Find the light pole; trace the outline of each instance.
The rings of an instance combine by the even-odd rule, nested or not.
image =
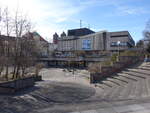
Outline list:
[[[118,49],[118,59],[117,59],[119,62],[119,51],[120,41],[117,41]]]

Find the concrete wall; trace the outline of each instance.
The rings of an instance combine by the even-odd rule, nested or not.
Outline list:
[[[115,50],[119,50],[117,49],[121,50],[125,50],[131,47],[128,46],[134,46],[134,42],[128,31],[122,31],[120,32],[110,32],[106,34],[108,34],[107,37],[108,42],[107,45],[107,49],[112,51]],[[112,46],[112,43],[116,43],[114,42],[118,43],[116,42],[120,41],[120,45],[118,49],[118,46]],[[123,44],[121,43],[125,43],[128,45],[124,46],[120,46]]]
[[[115,32],[111,32],[101,31],[102,32],[98,32],[91,34],[87,35],[78,37],[72,37],[68,36],[67,38],[67,36],[62,38],[61,40],[61,37],[58,41],[58,50],[60,51],[64,51],[81,50],[85,50],[87,49],[83,49],[83,40],[90,40],[91,42],[91,48],[87,50],[109,50],[111,51],[116,50],[116,51],[118,50],[118,46],[111,46],[112,42],[116,42],[116,44],[119,40],[122,43],[127,43],[127,45],[125,46],[120,46],[119,49],[121,50],[125,50],[129,48],[129,46],[134,46],[134,42],[131,36],[128,31]],[[104,36],[104,33],[106,33],[106,36]]]
[[[90,82],[93,83],[99,82],[106,78],[106,77],[110,77],[116,73],[117,73],[126,68],[141,61],[143,61],[143,57],[132,56],[128,57],[130,56],[123,56],[119,57],[120,61],[118,62],[116,62],[112,65],[114,66],[102,67],[101,68],[101,73],[91,73],[90,76]]]
[[[35,82],[34,81],[34,77],[30,77],[26,78],[17,80],[9,81],[1,83],[0,84],[0,93],[5,93],[10,94],[16,92],[16,91],[24,88],[33,86]]]

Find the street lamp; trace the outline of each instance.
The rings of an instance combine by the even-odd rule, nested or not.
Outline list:
[[[117,41],[118,49],[118,59],[117,59],[119,62],[119,51],[120,41]]]

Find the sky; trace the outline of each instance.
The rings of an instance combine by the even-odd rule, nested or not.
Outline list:
[[[54,33],[56,32],[59,34],[63,32],[63,31],[67,32],[68,29],[71,29],[80,28],[80,20],[82,20],[82,27],[87,27],[97,32],[102,30],[106,30],[111,32],[115,31],[128,30],[133,38],[136,42],[144,37],[142,33],[145,28],[146,24],[150,18],[150,0],[0,0],[0,7],[8,7],[10,11],[14,12],[18,8],[19,11],[28,16],[29,20],[31,21],[34,26],[34,30],[38,32],[41,36],[50,42],[52,42],[52,38]]]

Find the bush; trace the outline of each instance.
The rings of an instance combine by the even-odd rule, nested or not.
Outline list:
[[[111,57],[111,61],[114,62],[118,61],[117,60],[118,54],[113,54]]]
[[[139,55],[139,51],[132,51],[126,50],[128,51],[125,51],[121,53],[120,52],[120,56],[138,56]]]
[[[35,70],[35,75],[38,76],[40,71],[44,66],[44,64],[42,63],[38,63],[37,65],[36,63]]]

